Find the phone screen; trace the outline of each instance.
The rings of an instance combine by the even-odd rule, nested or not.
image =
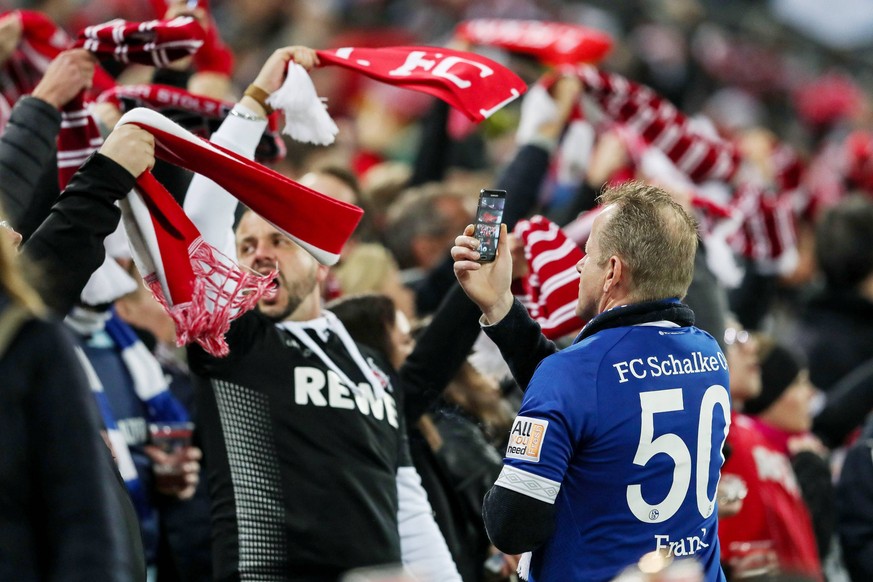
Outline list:
[[[479,250],[480,254],[479,262],[490,262],[495,260],[506,197],[506,192],[502,190],[481,189],[477,212],[474,235],[480,242]]]

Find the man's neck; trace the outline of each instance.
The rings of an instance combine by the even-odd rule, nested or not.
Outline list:
[[[315,292],[306,297],[303,301],[284,321],[303,322],[309,321],[320,317],[322,312],[322,304],[320,294],[317,287]]]
[[[598,315],[613,308],[640,302],[629,294],[622,294],[620,295],[612,295],[603,298],[598,314]]]

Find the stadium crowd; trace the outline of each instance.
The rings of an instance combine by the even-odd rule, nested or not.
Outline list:
[[[482,582],[592,580],[788,580],[873,581],[873,99],[868,59],[873,37],[852,24],[873,21],[873,8],[840,1],[822,14],[795,0],[501,1],[315,0],[0,0],[0,402],[0,580],[177,581],[238,580]],[[487,226],[498,259],[480,264],[473,226],[480,189],[506,190],[501,226]]]

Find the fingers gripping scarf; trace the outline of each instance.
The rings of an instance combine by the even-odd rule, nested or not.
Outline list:
[[[181,345],[196,341],[210,354],[221,357],[229,352],[223,336],[233,319],[255,306],[258,300],[269,292],[274,274],[265,276],[241,268],[204,241],[195,226],[163,186],[147,171],[138,178],[136,188],[121,204],[134,259],[148,286],[177,324],[177,343]],[[156,155],[166,161],[203,175],[212,180],[301,246],[323,264],[333,264],[362,216],[362,209],[320,194],[233,152],[197,137],[155,112],[145,109],[134,109],[123,116],[118,125],[133,123],[152,133],[156,142]]]
[[[203,43],[204,32],[192,17],[179,17],[168,21],[131,22],[118,20],[88,27],[80,33],[74,46],[90,51],[99,58],[111,59],[124,63],[137,63],[158,66],[164,66],[177,59],[193,54]],[[62,190],[78,168],[103,142],[95,122],[85,104],[85,92],[83,91],[63,108],[61,130],[58,137],[59,186]]]

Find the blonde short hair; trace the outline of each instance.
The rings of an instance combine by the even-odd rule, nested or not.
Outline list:
[[[397,263],[389,251],[381,245],[376,243],[357,244],[335,269],[334,272],[343,294],[378,293],[382,292],[385,282],[389,280],[391,274],[398,271]]]
[[[636,301],[647,301],[673,297],[684,298],[693,278],[695,255],[698,243],[697,222],[667,192],[657,187],[637,181],[630,181],[616,187],[605,190],[600,197],[601,204],[616,207],[610,218],[602,227],[599,234],[600,256],[593,258],[603,265],[611,256],[619,256],[630,271],[631,293]]]

